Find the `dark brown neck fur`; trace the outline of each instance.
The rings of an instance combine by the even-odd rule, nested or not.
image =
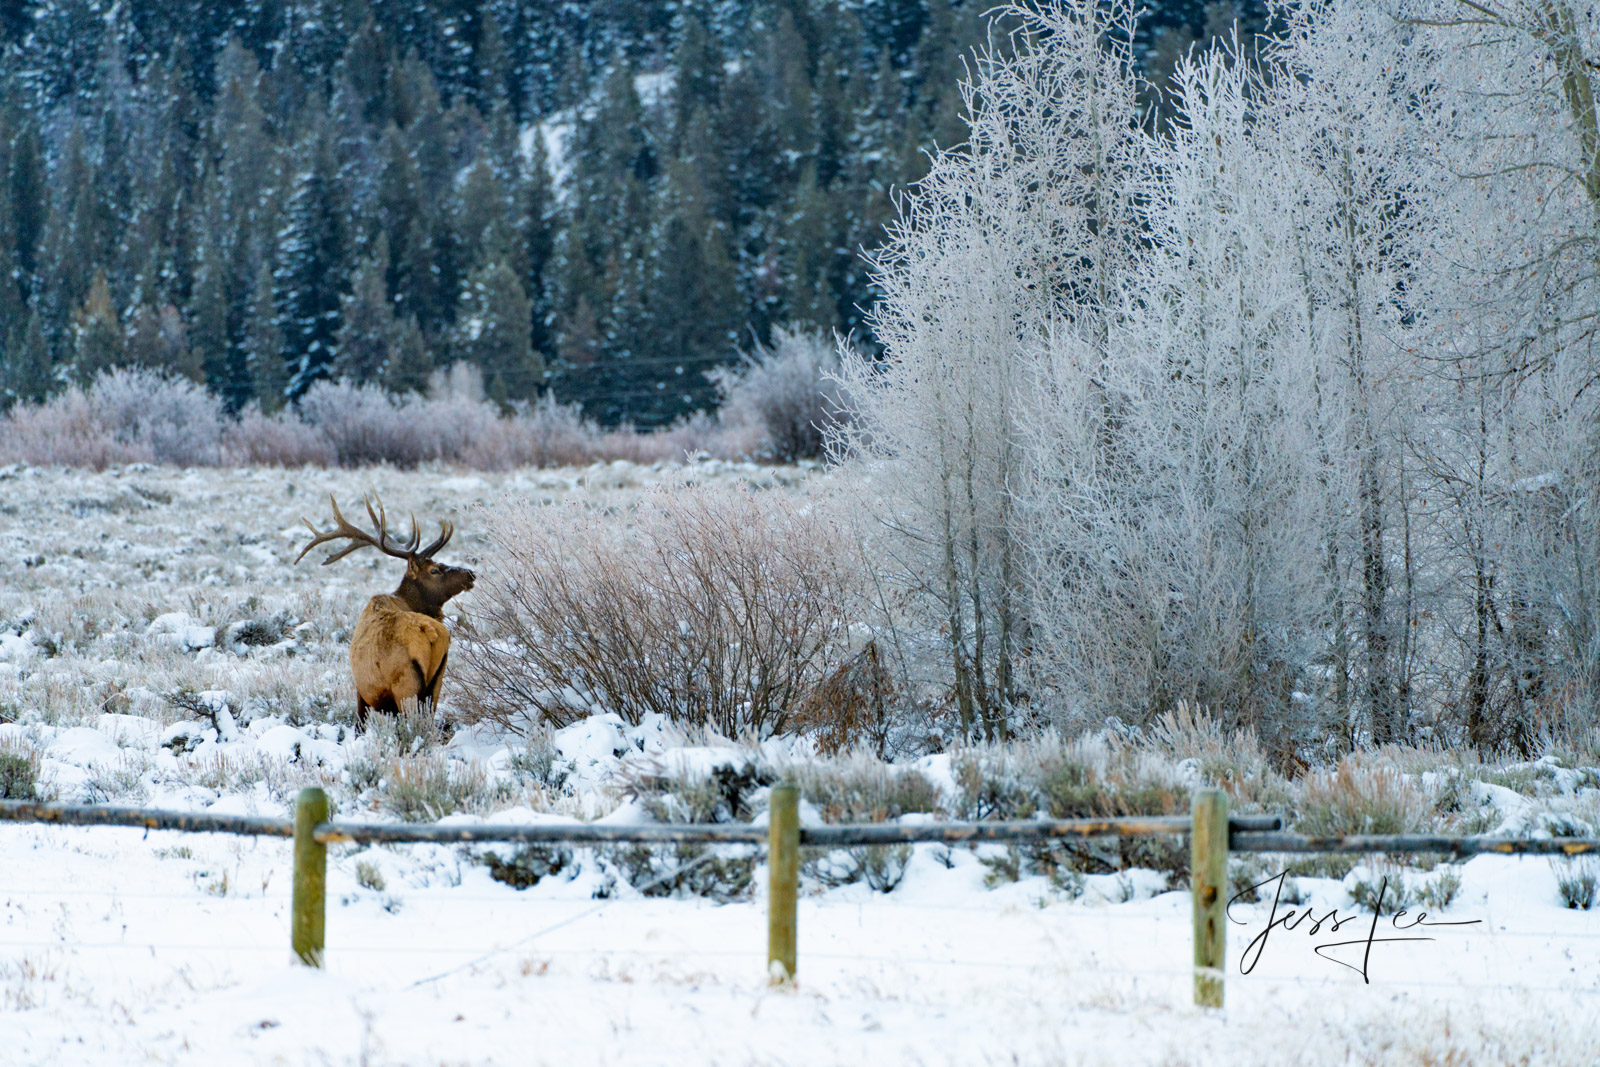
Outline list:
[[[402,580],[394,595],[405,601],[410,610],[437,619],[442,619],[442,611],[443,599],[435,602],[424,588],[408,574]]]

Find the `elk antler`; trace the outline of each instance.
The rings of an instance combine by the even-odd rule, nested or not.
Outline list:
[[[453,523],[441,520],[441,533],[439,537],[425,548],[415,553],[418,558],[430,559],[451,540],[454,530]],[[414,517],[413,518],[413,529],[416,529]]]
[[[352,543],[327,557],[322,564],[328,565],[362,547],[371,546],[392,557],[410,560],[415,554],[420,538],[420,531],[413,516],[411,537],[404,544],[392,545],[388,538],[386,514],[380,499],[376,497],[364,498],[368,512],[378,532],[376,537],[352,525],[340,512],[335,499],[329,494],[336,525],[333,530],[319,532],[309,519],[302,519],[315,536],[296,557],[296,564],[314,547],[334,540],[349,539]],[[447,534],[439,543],[430,548],[430,552],[437,551],[448,538]]]

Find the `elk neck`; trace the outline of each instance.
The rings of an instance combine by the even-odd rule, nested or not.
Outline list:
[[[394,595],[403,600],[412,611],[437,619],[442,619],[442,610],[443,600],[431,595],[424,587],[408,574],[402,580]]]

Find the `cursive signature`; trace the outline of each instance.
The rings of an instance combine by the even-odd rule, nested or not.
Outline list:
[[[1276,883],[1267,926],[1249,942],[1240,960],[1240,974],[1250,974],[1259,961],[1273,930],[1279,928],[1293,932],[1304,927],[1307,936],[1316,937],[1326,925],[1330,933],[1336,933],[1344,926],[1364,917],[1359,913],[1341,916],[1336,908],[1317,918],[1309,906],[1300,911],[1292,907],[1281,911],[1279,901],[1286,872],[1280,872],[1242,891],[1229,900],[1227,910],[1229,921],[1241,925],[1250,925],[1231,914],[1232,906],[1253,891],[1259,892],[1268,884]],[[1369,985],[1369,966],[1373,945],[1380,943],[1431,941],[1436,938],[1424,936],[1377,936],[1383,900],[1387,890],[1387,878],[1383,878],[1374,904],[1367,935],[1350,940],[1320,943],[1314,946],[1314,952],[1322,958],[1357,971]],[[1447,922],[1428,920],[1428,912],[1418,912],[1416,917],[1402,924],[1410,912],[1400,908],[1389,919],[1395,931],[1410,931],[1422,928],[1468,925],[1483,922],[1479,920]],[[1359,966],[1328,954],[1329,950],[1364,945]]]

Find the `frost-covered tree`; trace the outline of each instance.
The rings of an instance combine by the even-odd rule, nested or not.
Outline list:
[[[1019,669],[1028,626],[1022,553],[1013,493],[1025,467],[1017,423],[1036,357],[1053,333],[1066,333],[1098,347],[1116,305],[1137,236],[1129,180],[1142,144],[1136,113],[1137,84],[1127,46],[1132,27],[1131,6],[1083,0],[1004,9],[1018,26],[1010,39],[979,54],[964,94],[972,125],[968,144],[936,155],[925,178],[905,198],[888,243],[873,259],[882,297],[872,318],[883,359],[848,354],[841,371],[854,410],[838,445],[873,482],[886,535],[879,539],[885,572],[924,603],[941,640],[938,659],[967,734],[1002,735],[1026,688]]]
[[[1451,224],[1436,259],[1442,270],[1431,349],[1439,400],[1421,448],[1431,495],[1442,501],[1440,559],[1455,580],[1440,637],[1460,649],[1443,698],[1477,745],[1511,744],[1531,752],[1540,732],[1591,720],[1600,708],[1600,547],[1592,535],[1594,495],[1600,484],[1595,358],[1600,301],[1600,135],[1597,131],[1595,69],[1600,63],[1600,11],[1559,0],[1415,0],[1394,9],[1394,19],[1418,40],[1409,70],[1428,133],[1429,160]]]
[[[1170,92],[1175,116],[1135,176],[1148,245],[1101,337],[1056,329],[1025,404],[1028,476],[1015,487],[1024,514],[1034,588],[1036,648],[1069,707],[1139,720],[1186,698],[1272,735],[1282,731],[1324,617],[1316,541],[1323,510],[1318,494],[1316,375],[1307,371],[1307,324],[1295,277],[1293,218],[1281,205],[1281,162],[1259,141],[1258,82],[1236,53],[1217,52],[1180,65]]]
[[[1297,271],[1307,324],[1307,373],[1315,373],[1325,417],[1340,427],[1315,441],[1325,463],[1327,577],[1332,698],[1351,733],[1384,742],[1408,738],[1415,694],[1416,551],[1403,443],[1417,410],[1411,391],[1431,303],[1431,263],[1444,221],[1435,209],[1435,181],[1424,160],[1426,143],[1407,76],[1414,41],[1377,5],[1336,2],[1301,5],[1288,12],[1288,28],[1267,52],[1278,71],[1262,103],[1262,138],[1274,154],[1283,186],[1295,192],[1283,206],[1294,220]]]

